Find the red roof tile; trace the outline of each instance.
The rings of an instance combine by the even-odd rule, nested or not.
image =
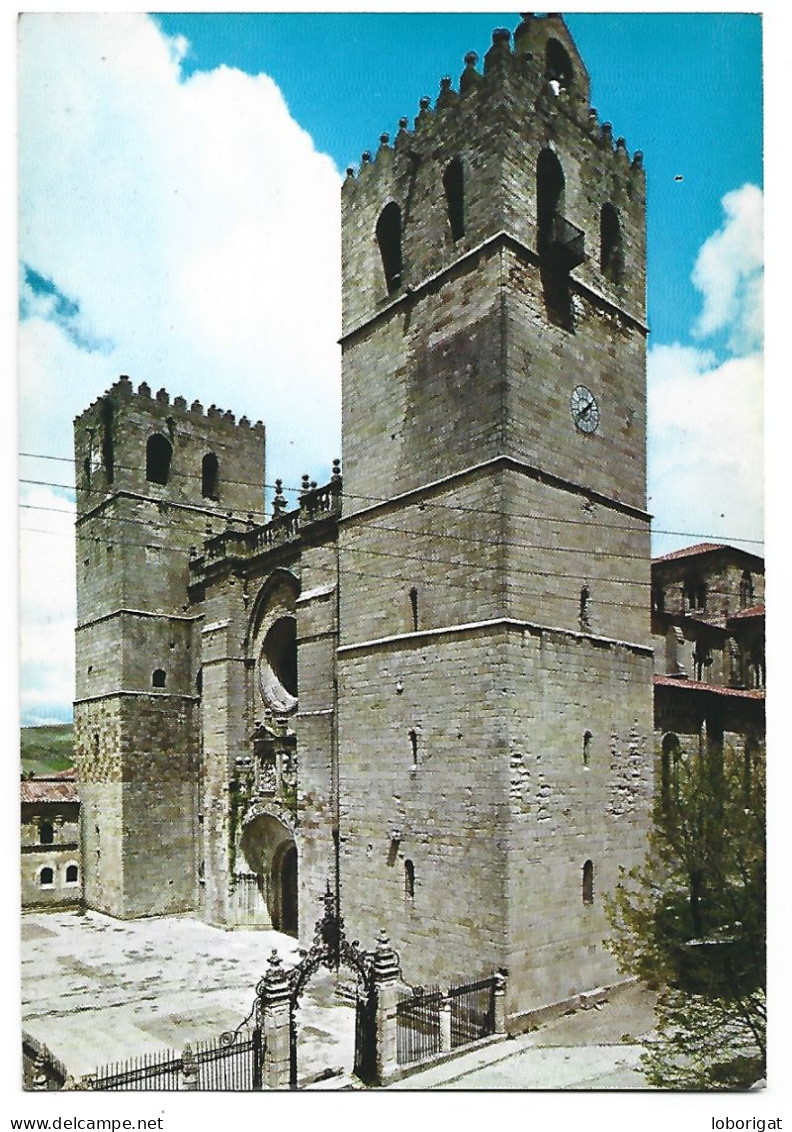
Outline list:
[[[680,549],[655,558],[652,561],[656,563],[677,559],[729,548],[724,544],[718,544],[703,542],[698,544]]]
[[[46,776],[38,776],[21,780],[20,787],[21,802],[38,804],[43,803],[75,803],[79,802],[75,772],[71,770],[58,775]]]
[[[654,686],[671,687],[694,691],[702,691],[724,696],[764,701],[765,697],[764,689],[737,689],[663,675],[654,675]]]
[[[741,619],[759,618],[765,616],[765,607],[764,603],[759,603],[748,608],[741,610],[734,614],[730,615],[729,621]]]

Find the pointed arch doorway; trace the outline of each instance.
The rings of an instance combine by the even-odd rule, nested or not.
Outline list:
[[[267,918],[273,929],[296,937],[298,933],[298,854],[293,832],[283,821],[269,813],[260,813],[246,824],[241,836],[241,848],[248,866],[256,878],[258,890],[266,907]]]

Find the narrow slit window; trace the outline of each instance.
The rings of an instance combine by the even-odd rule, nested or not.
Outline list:
[[[404,873],[405,897],[410,901],[414,899],[415,891],[415,871],[414,864],[411,859],[406,859],[404,863]]]
[[[412,754],[412,768],[417,770],[418,764],[418,740],[417,733],[413,728],[409,732],[409,736]]]
[[[591,731],[587,730],[585,731],[583,741],[583,765],[587,767],[589,764],[591,739],[593,738]]]
[[[464,199],[464,174],[461,158],[457,157],[452,160],[446,168],[442,178],[448,207],[448,217],[453,240],[457,241],[465,234]]]
[[[585,905],[592,905],[594,900],[593,877],[594,872],[592,860],[587,860],[584,864],[582,878],[582,900]]]
[[[620,281],[622,273],[622,247],[621,230],[618,212],[612,204],[607,203],[602,206],[600,217],[600,266],[603,275],[612,282],[616,283]]]
[[[590,597],[590,593],[587,586],[583,586],[580,591],[579,608],[579,621],[582,629],[587,629],[589,626],[589,611],[588,606]]]
[[[417,588],[413,587],[409,591],[412,619],[413,632],[418,630],[418,593]]]

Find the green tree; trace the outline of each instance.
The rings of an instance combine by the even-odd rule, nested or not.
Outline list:
[[[765,784],[763,751],[749,744],[745,753],[704,740],[696,753],[685,756],[679,743],[664,743],[662,769],[648,854],[643,866],[621,872],[620,882],[606,906],[613,934],[606,943],[623,970],[635,975],[658,992],[655,1034],[648,1042],[642,1068],[651,1084],[668,1088],[745,1088],[764,1075],[765,1066],[765,936],[766,914]]]

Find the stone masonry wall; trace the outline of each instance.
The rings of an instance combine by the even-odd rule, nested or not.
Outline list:
[[[582,991],[618,981],[621,976],[602,942],[609,932],[602,897],[615,888],[620,865],[628,868],[644,859],[653,792],[653,749],[650,651],[594,641],[551,631],[514,632],[510,635],[510,695],[505,704],[504,723],[509,732],[511,822],[508,837],[509,978],[507,1011],[515,1027],[526,1012],[570,999]],[[593,864],[593,902],[584,903],[583,870],[586,860]]]
[[[373,648],[342,648],[339,653],[339,763],[343,788],[341,798],[341,890],[348,935],[371,947],[383,926],[401,957],[405,978],[412,983],[447,981],[487,973],[504,963],[507,947],[506,899],[508,740],[502,712],[509,693],[503,681],[505,635],[501,628],[420,635]],[[414,866],[414,894],[409,895],[406,861]]]

